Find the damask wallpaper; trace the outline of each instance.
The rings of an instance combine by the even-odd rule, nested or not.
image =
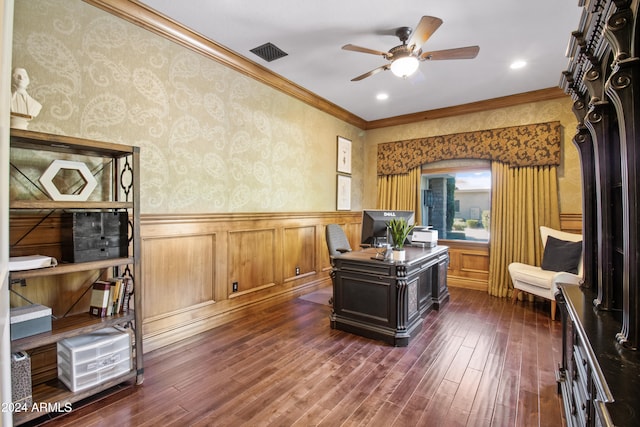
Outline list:
[[[32,81],[27,91],[44,106],[41,112],[29,125],[30,130],[83,137],[141,147],[141,191],[142,213],[168,213],[332,211],[336,209],[336,136],[352,139],[352,188],[362,188],[363,154],[363,136],[361,130],[202,56],[78,0],[15,0],[13,67],[26,68]],[[362,209],[361,193],[354,190],[351,201],[352,210]]]
[[[376,206],[376,156],[379,143],[547,122],[560,121],[562,129],[561,156],[559,171],[560,205],[562,213],[579,213],[581,209],[580,168],[577,151],[571,142],[576,124],[569,98],[553,100],[400,126],[363,131],[256,81],[79,0],[15,0],[13,66],[27,69],[31,79],[29,93],[43,104],[42,113],[30,124],[30,129],[140,146],[142,166],[141,180],[142,213],[290,212],[334,211],[336,207],[336,137],[340,135],[352,141],[351,209],[358,210]]]

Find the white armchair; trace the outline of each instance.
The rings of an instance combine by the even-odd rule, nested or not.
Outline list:
[[[566,283],[578,285],[582,283],[583,277],[582,252],[580,252],[580,256],[577,268],[577,274],[564,271],[556,271],[544,270],[540,267],[521,263],[511,263],[508,268],[514,286],[513,295],[513,303],[517,303],[518,294],[522,291],[551,300],[551,319],[555,320],[556,305],[555,296],[557,289],[556,284],[561,283]],[[547,238],[550,236],[560,240],[572,242],[578,242],[582,241],[582,235],[564,232],[541,226],[540,231],[543,247],[547,246]]]

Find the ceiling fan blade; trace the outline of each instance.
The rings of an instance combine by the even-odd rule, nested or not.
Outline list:
[[[351,44],[347,44],[342,47],[343,50],[347,50],[352,51],[378,55],[386,58],[387,52],[383,52],[371,49],[358,46]]]
[[[422,53],[419,58],[422,60],[440,60],[463,59],[472,59],[476,57],[479,51],[479,46],[468,46],[466,47],[448,49],[436,51],[426,52]]]
[[[390,68],[390,64],[386,64],[361,75],[350,80],[353,81],[359,81],[363,79],[378,73],[382,71],[387,70]]]
[[[416,28],[413,32],[407,44],[410,48],[413,44],[412,51],[418,50],[426,41],[440,26],[444,22],[439,18],[428,16],[423,16],[419,22]]]

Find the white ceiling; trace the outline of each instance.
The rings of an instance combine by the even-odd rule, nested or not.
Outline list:
[[[138,0],[153,9],[327,100],[368,121],[441,108],[558,86],[561,73],[569,65],[565,52],[572,31],[578,28],[581,11],[577,0],[334,0],[311,1],[291,0],[180,0]],[[475,59],[422,62],[417,73],[406,79],[397,78],[389,71],[381,72],[358,82],[350,82],[352,78],[388,63],[381,56],[342,50],[342,46],[349,43],[384,52],[401,43],[394,33],[396,27],[407,26],[414,28],[423,14],[443,19],[443,23],[422,48],[431,51],[479,44],[481,50]],[[249,51],[267,42],[271,42],[289,55],[268,63]],[[510,70],[509,64],[518,59],[526,61],[528,65],[521,70]],[[386,101],[376,101],[376,95],[383,92],[390,96]]]

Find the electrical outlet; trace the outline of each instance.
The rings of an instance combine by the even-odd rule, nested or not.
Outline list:
[[[232,285],[232,291],[234,292],[238,292],[238,282],[233,282]]]
[[[295,274],[296,276],[300,275],[300,267],[298,266],[296,266],[295,270]]]

